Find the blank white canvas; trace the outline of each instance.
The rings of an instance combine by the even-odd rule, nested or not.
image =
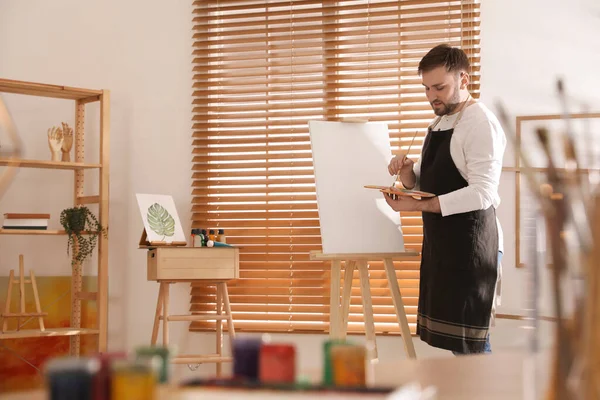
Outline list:
[[[387,125],[382,123],[354,123],[319,121],[309,121],[309,126],[315,174],[317,200],[324,254],[377,253],[392,253],[405,251],[399,213],[392,210],[385,201],[384,195],[377,190],[363,188],[367,185],[392,185],[393,177],[389,175],[387,167],[392,156]]]

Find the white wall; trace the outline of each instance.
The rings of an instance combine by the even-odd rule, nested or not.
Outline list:
[[[0,74],[3,78],[111,90],[110,240],[109,244],[110,324],[109,343],[112,348],[129,347],[149,342],[158,284],[146,281],[145,252],[137,248],[142,227],[135,197],[136,192],[173,194],[185,231],[189,231],[191,180],[191,34],[192,24],[191,1],[121,1],[85,2],[66,0],[48,2],[41,1],[1,1],[0,6]],[[18,212],[47,210],[52,213],[54,227],[58,228],[58,217],[61,210],[70,205],[72,193],[72,172],[21,170],[14,185],[0,204],[0,210]],[[6,100],[20,131],[27,138],[26,157],[47,159],[48,151],[45,136],[47,128],[62,121],[73,123],[73,102],[6,95]],[[69,274],[65,237],[9,237],[3,235],[0,239],[0,274],[7,275],[20,250],[24,252],[26,261],[41,275]],[[88,105],[88,138],[98,133],[98,109]],[[173,290],[172,299],[183,306],[189,301],[187,288],[181,285]],[[39,246],[40,252],[28,251],[24,244]],[[92,150],[98,146],[90,139],[86,143]],[[177,339],[177,328],[172,338]]]
[[[587,104],[591,111],[600,112],[600,77],[596,71],[600,61],[600,42],[596,39],[600,31],[600,3],[595,0],[564,1],[560,0],[483,0],[481,9],[482,56],[482,101],[494,109],[497,101],[501,101],[512,117],[527,115],[559,114],[561,110],[556,90],[556,79],[563,78],[573,112],[582,112],[582,104]],[[503,172],[500,189],[502,203],[498,212],[504,230],[505,252],[503,260],[504,284],[501,313],[523,314],[528,300],[528,270],[515,267],[515,172]],[[548,269],[543,269],[542,274],[541,312],[545,315],[553,315],[549,286]],[[514,166],[514,153],[509,143],[503,164],[508,167]]]
[[[145,252],[136,248],[142,225],[134,196],[136,192],[159,192],[173,194],[185,229],[189,231],[191,159],[191,1],[108,0],[103,2],[82,2],[74,0],[5,0],[0,3],[0,77],[92,88],[106,88],[112,91],[111,126],[110,347],[114,349],[131,348],[149,341],[158,285],[145,280]],[[597,105],[599,81],[595,70],[600,63],[599,41],[600,11],[594,0],[564,2],[560,0],[484,0],[482,6],[482,101],[491,106],[496,99],[501,99],[513,115],[558,112],[558,104],[553,95],[554,78],[559,74],[565,78],[569,93]],[[55,187],[54,176],[71,177],[61,172],[21,171],[12,191],[0,204],[0,211],[45,210],[48,204],[55,219],[70,200],[71,181]],[[72,122],[72,105],[64,102],[7,96],[8,104],[22,133],[27,137],[27,156],[44,158],[48,155],[45,139],[46,128],[63,120]],[[523,313],[527,298],[526,271],[514,269],[514,173],[503,173],[501,189],[502,203],[499,214],[505,232],[504,289],[502,312]],[[37,272],[45,274],[69,273],[64,252],[65,238],[36,238],[31,240],[41,251],[28,253]],[[522,322],[501,320],[492,334],[495,350],[524,348],[528,337]],[[292,340],[302,348],[300,367],[317,367],[320,363],[320,347],[324,337],[319,335],[274,335],[276,340]],[[189,334],[183,324],[171,330],[172,341],[185,351],[198,354],[213,348],[213,336],[208,334]],[[25,251],[23,238],[0,237],[0,275],[7,274],[19,251]],[[381,358],[388,361],[403,355],[399,337],[378,339]],[[185,313],[188,305],[188,287],[180,285],[173,289],[173,307]],[[448,353],[431,348],[416,340],[418,356],[448,356]],[[88,131],[97,125],[97,110],[90,108]],[[545,345],[550,341],[547,324],[543,324]],[[511,166],[510,150],[504,162]],[[178,372],[189,374],[184,365]],[[198,371],[211,371],[212,367],[203,367]]]

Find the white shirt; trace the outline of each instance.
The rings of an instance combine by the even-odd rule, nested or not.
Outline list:
[[[438,197],[442,216],[487,209],[491,206],[497,209],[500,203],[498,189],[502,168],[503,156],[506,145],[506,139],[503,129],[494,114],[482,103],[476,102],[466,108],[456,126],[450,142],[450,151],[451,157],[461,176],[468,182],[468,186]],[[460,112],[450,115],[442,116],[438,124],[434,127],[434,131],[451,129]],[[502,229],[497,218],[499,241],[499,250],[504,252]],[[417,188],[419,184],[421,158],[414,165],[414,170],[417,180]]]

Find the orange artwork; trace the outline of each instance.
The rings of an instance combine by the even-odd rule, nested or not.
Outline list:
[[[57,337],[25,338],[0,340],[0,393],[4,393],[37,388],[41,388],[44,384],[43,371],[44,364],[49,358],[68,355],[70,348],[70,341],[68,336],[58,336]],[[42,311],[49,314],[43,318],[46,330],[70,326],[71,294],[71,276],[36,276],[37,283]],[[97,315],[96,305],[94,301],[82,301],[81,327],[95,328]],[[97,335],[81,335],[80,355],[92,354],[96,352],[98,339]],[[0,277],[0,312],[4,311],[8,285],[8,277]],[[34,296],[30,285],[25,286],[26,312],[31,312],[35,310]],[[29,318],[21,318],[21,330],[39,329],[37,316]],[[83,276],[83,291],[96,291],[97,278],[93,276]],[[17,312],[20,303],[18,285],[13,286],[11,298],[11,312]],[[10,318],[7,332],[13,332],[17,326],[17,318]]]

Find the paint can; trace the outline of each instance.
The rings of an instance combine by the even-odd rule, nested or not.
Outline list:
[[[52,359],[46,363],[44,372],[48,387],[49,400],[93,400],[94,394],[94,378],[99,369],[100,365],[98,359],[83,357],[62,357]]]
[[[366,387],[366,350],[364,346],[349,344],[336,344],[332,346],[330,351],[333,374],[333,385],[339,387]]]
[[[136,359],[141,360],[156,357],[160,358],[160,366],[157,378],[159,383],[168,383],[170,375],[170,362],[171,356],[173,352],[168,347],[160,346],[144,346],[136,349]]]
[[[245,379],[253,381],[258,381],[259,359],[260,350],[262,342],[261,339],[249,338],[238,338],[236,337],[233,342],[233,372],[234,378]]]
[[[260,382],[267,383],[275,383],[292,384],[295,382],[296,370],[296,351],[294,346],[290,344],[263,344],[260,349],[259,372],[259,376]]]
[[[334,384],[333,375],[333,370],[331,358],[331,350],[332,346],[339,344],[345,344],[346,342],[345,340],[337,339],[331,339],[323,342],[323,358],[322,377],[322,381],[323,385],[330,386]]]
[[[93,388],[94,396],[93,395],[94,400],[106,400],[110,398],[112,371],[112,363],[116,360],[121,359],[125,359],[127,355],[125,352],[116,352],[114,353],[100,353],[93,357],[99,361],[99,369],[94,378],[94,390]]]
[[[156,395],[157,371],[160,367],[160,361],[159,357],[146,358],[148,359],[131,361],[125,360],[118,360],[113,363],[112,368],[111,396],[111,400],[154,400]]]

